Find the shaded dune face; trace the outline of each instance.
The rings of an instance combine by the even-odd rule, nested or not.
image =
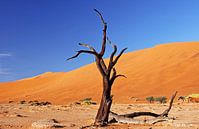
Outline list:
[[[117,79],[113,85],[112,93],[114,96],[114,102],[119,103],[129,103],[133,102],[132,97],[143,99],[148,96],[164,96],[168,97],[176,91],[179,91],[178,95],[185,95],[193,93],[199,93],[199,42],[182,42],[180,43],[172,43],[159,45],[152,48],[127,53],[122,56],[116,66],[117,72],[127,76],[127,78],[121,78]],[[7,102],[10,100],[14,101],[25,100],[42,100],[49,101],[56,104],[65,104],[77,101],[84,98],[89,97],[98,102],[101,99],[102,83],[101,77],[96,67],[95,63],[93,63],[72,71],[68,72],[51,72],[45,73],[35,77],[19,80],[14,82],[0,83],[0,103]]]

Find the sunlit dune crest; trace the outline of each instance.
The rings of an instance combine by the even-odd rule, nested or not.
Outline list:
[[[45,72],[45,73],[35,76],[28,78],[26,78],[18,80],[16,81],[21,81],[30,80],[38,78],[44,78],[49,76],[55,73],[51,72]]]
[[[120,78],[114,82],[112,94],[114,95],[114,102],[119,103],[131,103],[133,97],[143,99],[148,96],[165,96],[169,97],[175,91],[179,91],[178,95],[186,95],[194,93],[199,93],[199,42],[183,42],[179,43],[175,43],[163,44],[150,48],[133,52],[130,52],[123,55],[116,66],[118,73],[124,74],[128,78]],[[0,83],[0,102],[7,102],[10,100],[16,101],[23,100],[42,100],[49,101],[53,103],[60,104],[70,103],[87,97],[91,97],[98,102],[101,97],[102,84],[101,77],[96,67],[95,63],[94,63],[69,72],[56,72],[58,73],[49,72],[33,77],[20,80],[14,82]],[[77,59],[72,61],[79,61]],[[67,63],[73,63],[71,61]]]

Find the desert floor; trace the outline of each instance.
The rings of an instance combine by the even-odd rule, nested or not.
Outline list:
[[[13,103],[9,104],[0,104],[0,129],[8,129],[12,128],[13,129],[35,129],[41,127],[42,129],[42,125],[34,126],[34,122],[41,120],[56,119],[57,123],[64,126],[63,129],[79,129],[84,126],[93,124],[93,122],[99,105],[77,105],[73,104],[69,105],[58,105],[36,106],[31,106],[28,104],[16,104]],[[107,127],[103,127],[106,129],[199,129],[199,104],[188,103],[180,104],[175,103],[172,108],[170,112],[169,116],[175,118],[175,120],[171,121],[164,122],[158,123],[154,125],[144,125],[122,124],[112,124]],[[113,104],[111,110],[119,114],[130,113],[137,111],[150,111],[160,113],[166,109],[168,105],[166,104]],[[138,119],[150,119],[145,117]]]

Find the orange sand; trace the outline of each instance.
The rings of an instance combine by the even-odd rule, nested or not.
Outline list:
[[[177,90],[180,93],[177,95],[185,95],[193,93],[199,93],[199,42],[185,42],[183,43],[176,43],[164,44],[156,46],[155,47],[137,51],[124,54],[121,58],[116,66],[118,73],[125,74],[128,78],[120,78],[114,82],[113,88],[114,102],[119,103],[129,103],[133,102],[132,97],[140,98],[143,99],[148,96],[165,96],[170,97],[173,92]],[[13,82],[0,83],[0,103],[7,102],[10,100],[16,101],[25,100],[44,100],[49,101],[53,103],[60,104],[64,104],[73,102],[87,97],[91,97],[95,100],[99,102],[101,95],[102,86],[101,77],[97,69],[95,64],[93,63],[73,71],[67,72],[58,72],[54,73],[50,72],[34,77]]]

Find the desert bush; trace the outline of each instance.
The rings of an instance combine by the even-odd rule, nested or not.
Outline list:
[[[27,101],[24,100],[20,101],[20,104],[25,104],[26,102]]]
[[[154,102],[154,100],[155,100],[153,96],[150,96],[145,99],[150,103]]]
[[[160,103],[166,103],[167,102],[167,98],[164,96],[160,97],[155,98],[155,102],[156,101]]]
[[[186,100],[186,96],[181,96],[177,98],[179,99],[177,100],[182,100],[184,102]]]
[[[32,101],[27,102],[30,104],[34,102]]]
[[[93,99],[91,98],[85,98],[79,101],[83,102],[86,101],[91,101]]]
[[[97,103],[92,101],[92,98],[85,98],[79,101],[81,101],[81,104],[90,105],[96,105]]]
[[[51,105],[51,103],[47,101],[45,102],[40,102],[41,107],[42,106],[47,105]]]
[[[13,101],[9,101],[8,103],[13,103]]]
[[[32,106],[40,106],[51,105],[51,103],[47,101],[43,102],[40,102],[36,100],[32,101],[29,101],[29,104]]]
[[[73,104],[77,105],[81,105],[81,103],[80,102],[76,102]]]
[[[189,102],[189,99],[192,98],[199,98],[199,94],[190,94],[186,96],[185,95],[185,100]]]

